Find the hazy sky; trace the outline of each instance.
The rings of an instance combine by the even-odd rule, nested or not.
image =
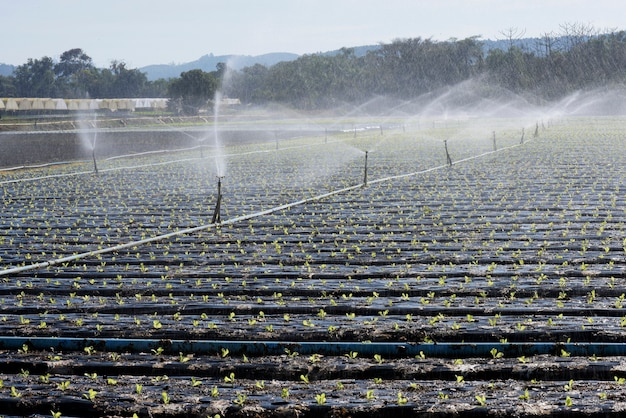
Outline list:
[[[90,56],[98,67],[108,67],[112,60],[124,61],[130,69],[152,64],[182,63],[192,61],[206,54],[222,55],[231,54],[256,55],[272,52],[313,53],[354,46],[387,43],[396,38],[420,37],[441,40],[479,35],[484,39],[504,39],[502,33],[514,27],[529,37],[560,31],[561,24],[574,23],[588,24],[598,29],[625,29],[626,1],[622,0],[220,0],[0,0],[3,40],[0,49],[0,63],[19,65],[31,58],[51,57],[56,60],[63,51],[79,47]]]

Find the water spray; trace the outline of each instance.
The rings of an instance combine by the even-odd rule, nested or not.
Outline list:
[[[365,151],[364,170],[364,176],[363,183],[363,187],[367,186],[368,176],[368,151]]]
[[[222,196],[221,187],[221,183],[224,176],[217,176],[218,180],[218,187],[217,200],[212,219],[211,223],[213,224],[222,222],[221,221],[221,217],[220,213]]]
[[[494,152],[497,151],[496,137],[496,133],[497,132],[493,131],[493,138],[492,136],[493,144],[493,150]]]

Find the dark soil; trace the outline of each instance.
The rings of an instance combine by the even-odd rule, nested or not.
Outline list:
[[[0,411],[8,415],[117,416],[164,417],[185,416],[306,417],[477,416],[622,416],[625,410],[626,358],[609,350],[624,351],[626,277],[624,192],[626,164],[618,123],[611,121],[602,136],[582,137],[577,126],[554,126],[533,142],[427,173],[377,183],[245,221],[209,226],[201,231],[1,277],[0,298]],[[214,201],[204,190],[211,169],[194,161],[91,175],[13,182],[27,173],[20,173],[0,185],[5,202],[0,254],[7,268],[82,252],[208,223]],[[254,153],[250,144],[233,150],[226,179],[223,220],[350,185],[360,176],[360,160],[310,178],[311,160],[323,165],[330,148]],[[389,173],[410,172],[415,154],[424,168],[440,165],[440,143],[406,143],[397,138],[372,163],[372,180],[384,171],[382,161],[396,161]],[[79,338],[72,347],[45,340],[55,348],[37,345],[42,337]],[[253,351],[254,343],[280,344],[265,352]],[[393,344],[394,350],[375,352],[384,343]],[[393,154],[404,146],[421,152]],[[122,339],[138,340],[137,345],[121,345]],[[121,343],[117,351],[105,342]],[[16,346],[9,337],[24,338]]]

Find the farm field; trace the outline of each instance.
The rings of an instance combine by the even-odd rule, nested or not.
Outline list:
[[[0,191],[3,196],[0,249],[0,410],[7,415],[116,416],[162,417],[185,416],[459,416],[621,416],[626,408],[626,341],[626,273],[626,118],[578,118],[522,123],[514,120],[450,120],[265,142],[165,154],[99,161],[96,175],[90,161],[0,172]],[[210,224],[216,203],[216,173],[222,174],[221,224]],[[453,164],[447,165],[444,139]]]

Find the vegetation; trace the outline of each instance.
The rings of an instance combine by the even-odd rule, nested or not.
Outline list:
[[[51,58],[30,59],[15,70],[14,77],[0,77],[0,96],[85,98],[140,97],[168,97],[173,99],[172,109],[187,113],[195,113],[211,99],[216,89],[221,88],[227,96],[239,98],[243,104],[279,103],[302,109],[317,109],[349,104],[363,104],[375,97],[383,96],[397,100],[413,99],[474,78],[479,78],[490,88],[504,89],[536,101],[559,99],[577,90],[624,83],[624,73],[626,69],[626,32],[601,33],[587,25],[567,24],[561,26],[561,34],[546,33],[532,44],[519,42],[520,33],[510,29],[505,35],[508,39],[507,47],[486,50],[484,42],[475,37],[440,42],[422,38],[398,39],[369,51],[366,55],[357,56],[353,49],[345,48],[335,55],[309,54],[290,62],[282,62],[268,68],[259,64],[237,71],[229,70],[228,82],[220,86],[227,69],[223,63],[215,71],[208,73],[198,70],[191,70],[174,79],[150,81],[138,69],[128,69],[123,62],[113,61],[108,69],[95,69],[90,57],[78,48],[64,52],[56,64]]]
[[[4,77],[0,79],[0,97],[19,97],[106,98],[165,97],[166,85],[163,81],[148,82],[145,74],[136,69],[129,69],[124,62],[113,61],[108,69],[99,69],[94,66],[90,57],[78,47],[61,53],[59,62],[55,63],[50,57],[43,57],[39,59],[30,59],[24,64],[17,67],[13,77]]]
[[[624,31],[602,34],[585,25],[563,25],[561,35],[547,34],[537,40],[534,46],[520,43],[509,33],[510,40],[508,48],[485,51],[483,43],[475,37],[440,42],[419,38],[396,40],[368,53],[364,56],[357,56],[352,49],[344,49],[335,56],[318,54],[305,55],[294,61],[281,63],[269,68],[258,66],[250,67],[234,73],[231,83],[225,87],[229,96],[241,98],[242,102],[259,104],[274,101],[305,109],[321,108],[349,103],[364,103],[377,95],[403,100],[412,99],[473,78],[479,78],[492,88],[499,87],[534,100],[551,100],[561,98],[576,90],[605,86],[612,83],[623,84],[626,67],[626,35]]]

